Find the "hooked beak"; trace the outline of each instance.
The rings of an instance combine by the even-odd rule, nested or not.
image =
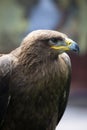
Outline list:
[[[74,41],[68,38],[67,39],[66,37],[65,42],[69,50],[74,52],[79,53],[80,50],[78,44]]]

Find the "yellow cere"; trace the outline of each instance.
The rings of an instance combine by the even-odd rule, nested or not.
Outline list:
[[[57,50],[61,50],[66,51],[70,49],[66,46],[52,46],[50,47]]]
[[[73,40],[72,40],[68,38],[66,38],[65,41],[66,44],[69,45],[73,43]]]

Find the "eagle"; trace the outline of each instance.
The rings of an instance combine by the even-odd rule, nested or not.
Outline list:
[[[66,35],[60,32],[51,30],[36,30],[27,35],[23,40],[20,46],[8,54],[0,54],[0,129],[3,130],[54,130],[59,122],[65,110],[69,94],[70,85],[71,79],[71,62],[69,57],[67,53],[65,52],[70,51],[72,51],[78,53],[79,51],[79,47],[77,43],[72,40]]]

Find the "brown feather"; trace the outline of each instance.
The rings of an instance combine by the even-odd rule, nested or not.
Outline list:
[[[20,47],[13,51],[8,55],[12,59],[11,62],[12,69],[10,77],[9,86],[9,94],[11,95],[11,99],[7,112],[4,122],[2,130],[50,130],[54,130],[56,126],[63,114],[67,101],[69,93],[70,80],[71,70],[70,60],[67,54],[65,53],[59,54],[51,48],[47,46],[46,39],[50,39],[52,37],[65,37],[67,36],[63,34],[58,32],[47,30],[42,31],[41,29],[41,31],[37,31],[32,33],[25,38],[22,43]]]

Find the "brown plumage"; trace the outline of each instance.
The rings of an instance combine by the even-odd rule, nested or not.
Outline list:
[[[67,50],[69,50],[78,51],[79,49],[77,44],[73,41],[69,39],[68,39],[66,35],[59,32],[48,30],[39,30],[31,33],[25,38],[19,48],[16,49],[9,54],[2,55],[0,58],[0,115],[1,129],[4,130],[54,130],[56,126],[60,120],[64,112],[66,105],[69,93],[70,82],[71,76],[71,65],[69,57],[66,53],[62,53]]]

